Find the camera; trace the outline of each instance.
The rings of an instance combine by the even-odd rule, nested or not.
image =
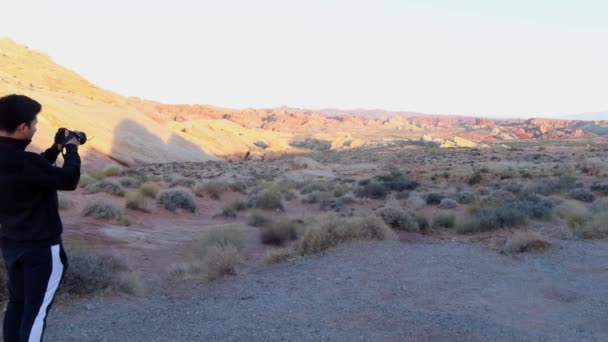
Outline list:
[[[86,143],[87,139],[86,133],[80,131],[70,130],[63,128],[59,128],[55,136],[55,145],[59,145],[63,148],[70,139],[74,137],[79,141],[80,145],[84,145]],[[66,130],[68,133],[67,135],[65,134]]]

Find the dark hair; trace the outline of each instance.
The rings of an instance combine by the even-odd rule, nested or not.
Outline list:
[[[12,133],[16,130],[19,125],[23,123],[29,123],[33,121],[42,108],[41,104],[34,100],[26,96],[22,95],[12,94],[0,98],[0,130]]]

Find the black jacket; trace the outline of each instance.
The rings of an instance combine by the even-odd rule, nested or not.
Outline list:
[[[49,246],[61,242],[61,236],[63,228],[58,209],[57,190],[76,190],[79,181],[81,161],[75,145],[67,145],[64,157],[64,163],[61,168],[53,166],[59,153],[57,147],[52,147],[40,154],[24,151],[31,140],[18,140],[4,137],[0,137],[0,246]]]

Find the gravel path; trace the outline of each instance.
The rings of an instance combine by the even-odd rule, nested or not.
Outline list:
[[[49,318],[45,341],[373,341],[608,341],[608,241],[559,241],[551,251],[541,255],[505,256],[479,246],[446,240],[434,240],[430,243],[362,242],[336,249],[319,256],[311,257],[196,288],[186,296],[162,296],[126,300],[106,298],[55,307]]]

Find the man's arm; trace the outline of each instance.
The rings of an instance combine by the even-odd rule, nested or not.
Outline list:
[[[59,168],[51,165],[47,161],[34,153],[31,158],[26,159],[24,167],[24,173],[23,175],[28,183],[39,186],[52,188],[58,190],[76,190],[80,177],[81,160],[78,154],[78,146],[74,144],[69,144],[65,146],[66,151],[63,166]]]
[[[53,145],[47,149],[43,152],[40,154],[51,164],[55,164],[57,158],[60,152],[56,145]]]

